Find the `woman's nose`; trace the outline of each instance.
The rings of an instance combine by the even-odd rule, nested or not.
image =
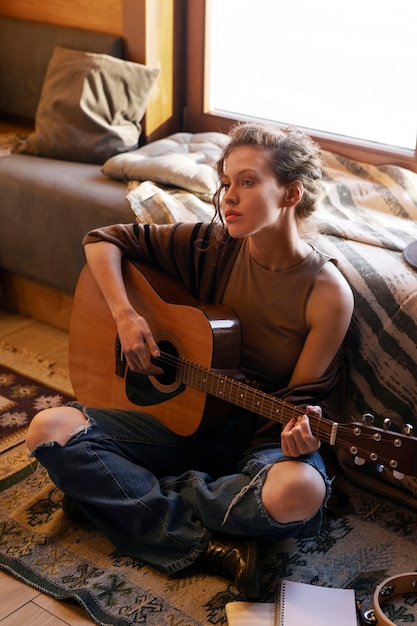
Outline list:
[[[225,191],[224,198],[224,202],[225,200],[226,204],[235,204],[237,200],[236,199],[236,195],[234,191],[231,186]]]

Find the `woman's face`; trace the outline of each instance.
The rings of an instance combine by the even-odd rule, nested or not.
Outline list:
[[[287,197],[287,188],[279,183],[270,165],[267,152],[254,146],[243,146],[234,148],[226,159],[222,181],[222,190],[221,207],[230,235],[235,238],[241,238],[256,234],[266,229],[277,228],[279,215]]]

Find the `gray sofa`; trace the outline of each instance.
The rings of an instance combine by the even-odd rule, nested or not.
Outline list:
[[[86,232],[97,226],[119,222],[131,222],[134,216],[126,198],[126,185],[102,175],[100,164],[14,153],[0,158],[0,269],[17,274],[70,294],[74,291],[80,271],[85,261],[81,241]],[[86,30],[3,17],[0,17],[0,129],[2,133],[20,128],[25,135],[32,130],[48,65],[56,46],[97,53],[104,53],[117,58],[123,58],[123,42],[120,37]]]

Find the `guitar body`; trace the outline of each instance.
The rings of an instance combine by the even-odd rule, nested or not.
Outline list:
[[[70,354],[69,359],[71,380],[77,399],[86,406],[115,408],[147,411],[173,431],[182,435],[190,435],[200,428],[209,429],[217,427],[230,413],[230,404],[183,383],[179,383],[173,376],[149,377],[135,374],[122,364],[117,349],[117,331],[108,307],[94,278],[86,264],[79,278],[74,300],[70,333]],[[124,261],[123,272],[129,298],[135,310],[146,318],[160,348],[164,351],[199,364],[204,368],[235,371],[239,369],[241,335],[239,320],[233,311],[227,307],[219,305],[207,305],[197,302],[181,284],[153,267]]]

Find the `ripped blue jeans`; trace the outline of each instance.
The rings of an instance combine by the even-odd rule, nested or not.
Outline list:
[[[293,536],[313,536],[320,531],[322,510],[308,521],[283,524],[276,522],[263,507],[260,495],[267,471],[272,464],[286,459],[279,446],[261,446],[248,449],[238,442],[233,419],[225,430],[211,438],[197,434],[186,437],[176,435],[146,413],[130,411],[85,408],[77,403],[71,404],[84,411],[87,418],[86,427],[74,433],[64,446],[57,443],[42,443],[31,453],[47,470],[52,481],[65,493],[72,497],[96,527],[123,553],[152,565],[170,575],[192,564],[204,552],[214,530],[274,542]],[[320,455],[316,453],[299,459],[312,464],[324,478],[329,496],[330,484]]]

